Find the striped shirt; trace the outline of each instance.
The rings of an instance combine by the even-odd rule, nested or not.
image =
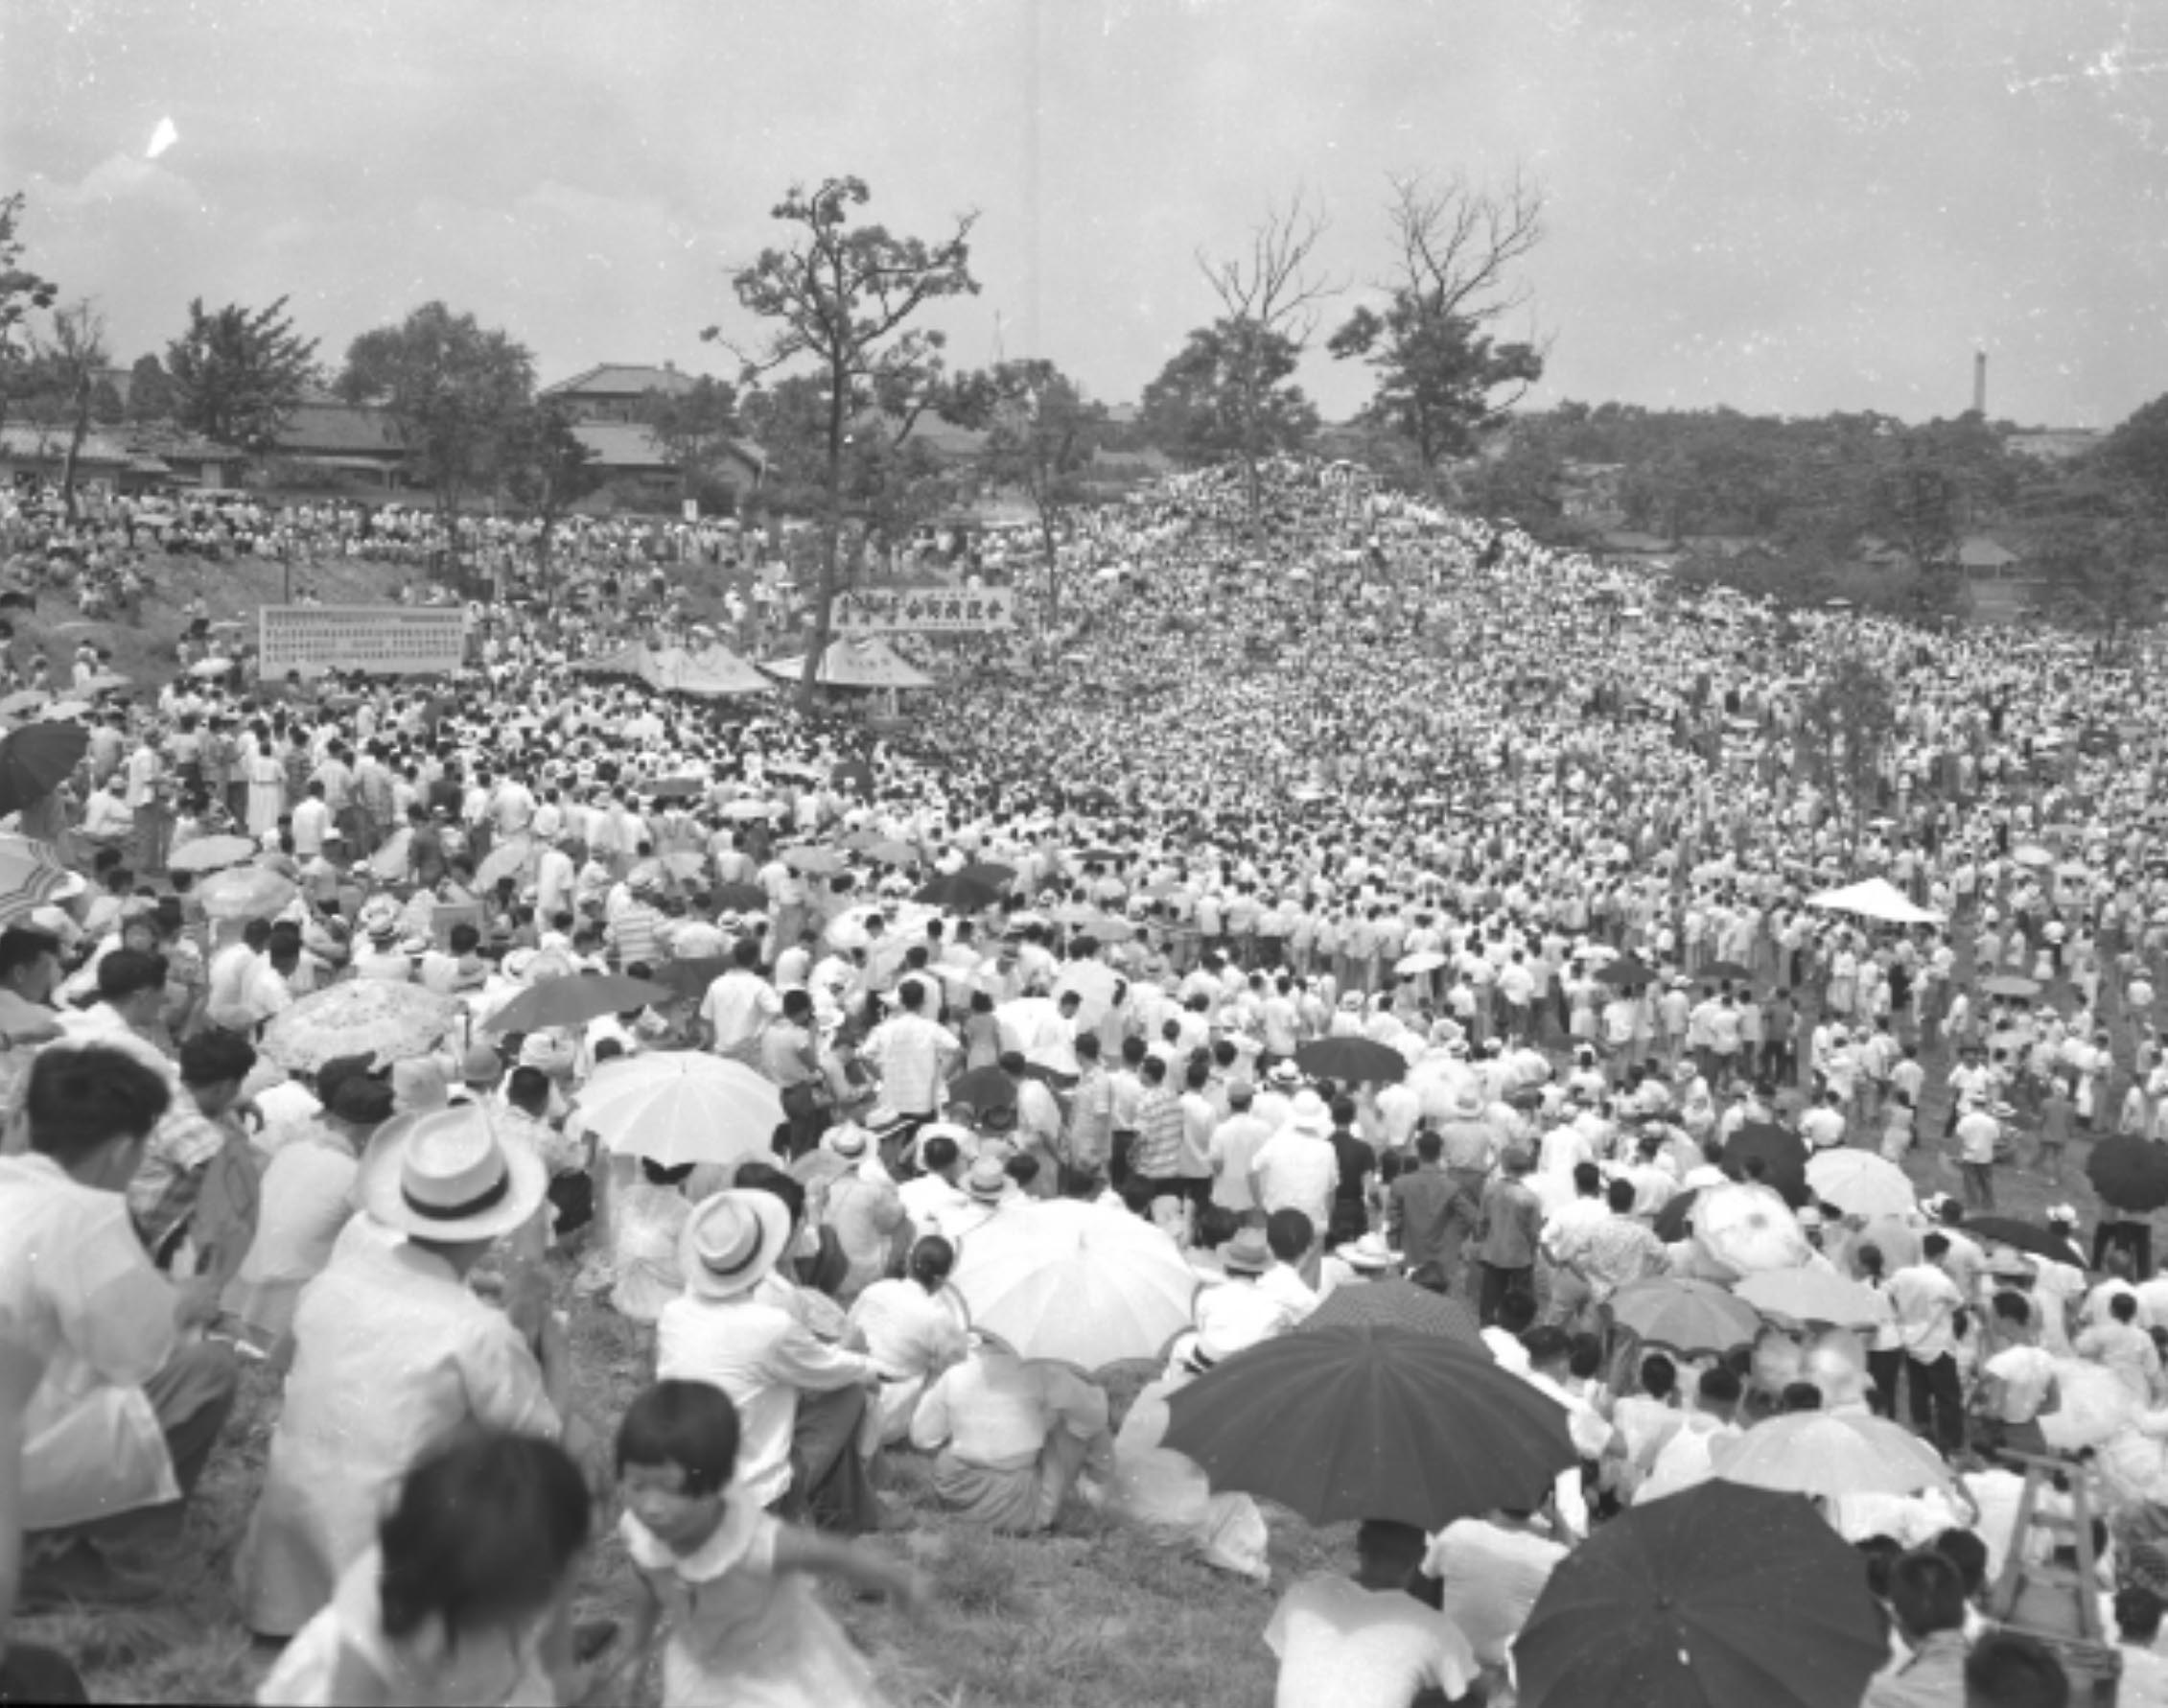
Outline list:
[[[1164,1084],[1146,1088],[1137,1109],[1137,1135],[1131,1157],[1131,1166],[1135,1174],[1154,1181],[1173,1180],[1178,1173],[1185,1123],[1178,1094]]]
[[[617,950],[619,970],[642,964],[653,969],[667,959],[667,952],[661,936],[664,921],[661,912],[643,903],[634,902],[624,907],[608,927],[608,935]]]

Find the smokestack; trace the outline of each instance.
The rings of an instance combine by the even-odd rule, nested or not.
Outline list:
[[[1985,419],[1987,400],[1987,378],[1988,357],[1984,351],[1975,351],[1972,411]]]

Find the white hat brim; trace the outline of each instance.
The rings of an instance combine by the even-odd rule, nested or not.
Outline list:
[[[503,1197],[484,1210],[455,1220],[418,1214],[408,1205],[401,1185],[406,1144],[422,1115],[443,1113],[438,1110],[410,1111],[388,1120],[374,1135],[361,1161],[355,1193],[365,1214],[411,1237],[434,1243],[455,1243],[500,1238],[525,1225],[548,1199],[548,1175],[539,1155],[517,1143],[497,1142],[506,1164],[509,1185]]]

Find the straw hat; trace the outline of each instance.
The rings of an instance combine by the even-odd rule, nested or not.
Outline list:
[[[1472,1082],[1458,1087],[1453,1093],[1449,1108],[1452,1118],[1458,1120],[1480,1120],[1484,1116],[1487,1105],[1481,1087]]]
[[[759,1190],[725,1190],[695,1205],[680,1238],[680,1262],[688,1289],[698,1297],[722,1300],[739,1296],[758,1284],[783,1257],[790,1231],[789,1212],[778,1197]]]
[[[380,1129],[360,1165],[356,1193],[363,1209],[378,1222],[414,1237],[438,1243],[495,1239],[525,1224],[547,1198],[547,1177],[539,1153],[500,1142],[484,1110],[469,1105],[400,1116]]]
[[[1353,1268],[1362,1271],[1377,1271],[1396,1267],[1402,1262],[1402,1254],[1391,1250],[1385,1233],[1372,1230],[1352,1244],[1339,1248],[1337,1254]]]
[[[1011,1185],[1010,1178],[999,1160],[991,1157],[983,1157],[974,1160],[965,1177],[962,1185],[967,1195],[976,1202],[985,1205],[996,1205],[1006,1197]]]
[[[1297,1132],[1313,1136],[1323,1137],[1331,1132],[1331,1113],[1323,1099],[1314,1090],[1306,1088],[1294,1097],[1287,1124]]]
[[[846,1123],[830,1129],[823,1137],[823,1145],[834,1155],[847,1160],[858,1160],[867,1154],[871,1136],[865,1129],[854,1124]]]
[[[1245,1227],[1220,1248],[1222,1268],[1230,1275],[1263,1275],[1272,1260],[1264,1229]]]

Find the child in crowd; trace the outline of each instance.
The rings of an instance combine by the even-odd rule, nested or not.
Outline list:
[[[295,1635],[258,1690],[257,1703],[299,1708],[492,1707],[501,1703],[540,1708],[573,1699],[570,1598],[590,1533],[590,1494],[578,1466],[560,1446],[539,1438],[491,1433],[465,1436],[426,1455],[411,1467],[372,1548],[347,1570],[330,1603]]]
[[[875,1708],[881,1699],[866,1663],[811,1592],[809,1578],[826,1575],[917,1607],[928,1593],[923,1579],[868,1547],[778,1521],[733,1486],[739,1445],[739,1416],[728,1394],[706,1383],[664,1379],[633,1400],[618,1427],[615,1462],[626,1508],[619,1529],[647,1595],[622,1670],[638,1665],[661,1622],[670,1626],[663,1657],[664,1708],[691,1708],[723,1701],[774,1708]]]

